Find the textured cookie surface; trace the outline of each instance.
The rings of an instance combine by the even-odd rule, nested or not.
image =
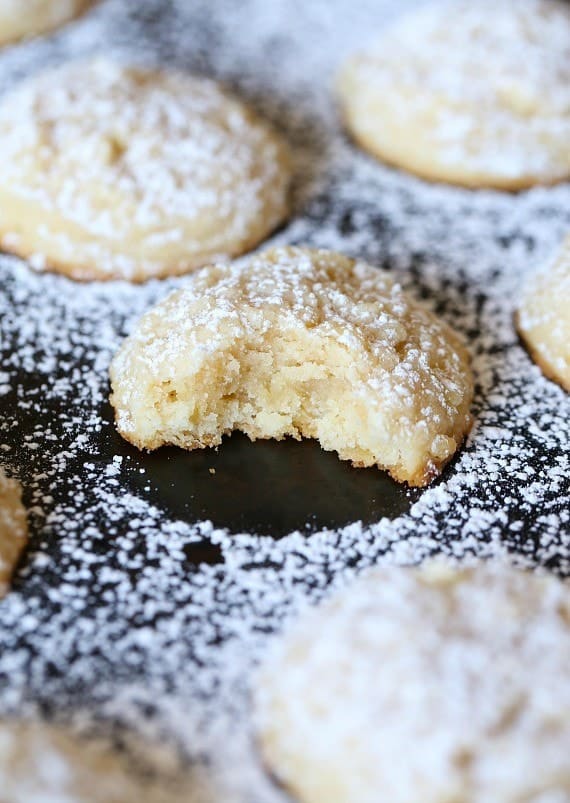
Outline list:
[[[88,742],[78,739],[63,729],[41,722],[20,722],[8,720],[0,723],[0,803],[172,803],[195,800],[190,795],[179,796],[168,788],[147,779],[139,779],[127,768],[125,760],[101,742]]]
[[[94,0],[0,0],[0,44],[2,44],[46,32],[63,24],[72,19],[86,9]]]
[[[518,330],[529,349],[531,354],[547,376],[559,382],[570,393],[570,237],[568,237],[554,261],[541,271],[528,284],[517,315]]]
[[[0,599],[8,591],[11,575],[21,553],[27,542],[28,534],[26,513],[21,500],[21,490],[19,484],[14,480],[8,478],[0,467]]]
[[[381,159],[426,178],[468,186],[518,189],[542,183],[556,183],[570,175],[570,7],[559,0],[461,0],[451,3],[434,3],[396,23],[370,50],[351,59],[341,73],[339,87],[342,108],[348,128],[362,146]]]
[[[0,145],[4,165],[0,175],[0,235],[3,248],[29,258],[34,266],[52,268],[78,279],[123,278],[137,280],[185,272],[218,257],[241,253],[263,239],[286,215],[289,155],[286,146],[270,127],[212,81],[177,73],[142,69],[101,61],[72,63],[33,79],[3,98],[0,108]]]
[[[537,803],[570,801],[570,586],[555,579],[525,573],[503,565],[483,565],[459,571],[439,563],[420,570],[397,568],[368,572],[297,622],[270,653],[258,677],[255,697],[259,744],[268,767],[303,803],[377,803],[384,800],[393,803]]]
[[[152,449],[170,443],[189,449],[219,445],[223,435],[239,429],[251,438],[316,437],[322,446],[359,466],[377,465],[388,470],[396,479],[417,485],[429,483],[455,451],[471,424],[469,412],[473,385],[467,352],[449,326],[413,302],[387,273],[333,252],[281,247],[256,255],[242,264],[209,266],[191,278],[188,284],[146,314],[116,355],[111,366],[112,398],[119,432],[138,447]]]

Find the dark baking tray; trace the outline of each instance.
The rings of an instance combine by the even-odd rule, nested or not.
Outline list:
[[[474,353],[477,378],[474,434],[430,490],[407,489],[376,469],[355,469],[310,441],[252,442],[236,433],[218,449],[188,453],[169,447],[148,455],[123,442],[114,429],[104,370],[97,366],[93,404],[85,404],[66,380],[89,381],[92,355],[80,343],[72,355],[55,347],[49,356],[56,359],[48,379],[33,364],[47,357],[26,327],[26,310],[42,303],[42,287],[63,288],[53,311],[53,326],[98,341],[97,323],[65,308],[74,286],[65,279],[48,276],[25,280],[27,268],[0,257],[0,366],[9,365],[11,389],[0,397],[0,443],[10,448],[0,458],[21,478],[30,515],[31,542],[15,578],[13,597],[0,607],[0,711],[37,709],[65,719],[88,709],[96,721],[102,700],[122,684],[140,683],[215,701],[220,678],[205,693],[197,681],[206,661],[195,626],[208,631],[209,660],[233,638],[230,588],[241,582],[247,592],[247,572],[265,571],[266,588],[276,590],[275,615],[251,613],[253,633],[272,632],[291,603],[292,590],[280,586],[290,555],[303,566],[294,577],[301,590],[322,589],[346,567],[360,569],[380,558],[388,547],[372,534],[361,553],[357,535],[346,551],[341,528],[354,522],[406,521],[402,546],[416,534],[412,507],[427,495],[450,488],[455,501],[442,513],[435,505],[429,520],[417,518],[417,534],[429,536],[432,551],[463,551],[469,526],[477,532],[474,549],[497,542],[514,555],[570,574],[569,526],[570,480],[548,484],[549,467],[562,465],[568,454],[568,397],[552,383],[540,378],[509,324],[512,298],[497,299],[492,288],[514,264],[527,267],[538,262],[570,225],[568,189],[555,188],[519,196],[480,195],[447,188],[428,188],[420,182],[377,165],[352,151],[353,163],[342,165],[313,192],[302,174],[293,221],[276,234],[276,241],[321,246],[341,244],[344,251],[400,275],[416,295],[462,330]],[[290,28],[268,34],[251,48],[224,20],[226,13],[241,19],[242,35],[256,9],[254,2],[179,2],[108,0],[83,22],[85,34],[65,32],[5,56],[1,77],[4,86],[45,63],[102,49],[101,42],[156,60],[221,77],[277,123],[306,157],[303,170],[310,172],[326,149],[320,122],[303,103],[302,91],[273,93],[269,89],[303,25],[309,40],[326,34],[329,3],[296,4],[287,18]],[[110,567],[136,587],[145,569],[163,570],[146,529],[131,535],[134,555],[126,567],[118,545],[134,529],[131,510],[102,503],[97,477],[118,456],[124,458],[117,474],[118,490],[153,504],[157,522],[207,520],[234,535],[256,535],[232,580],[227,547],[207,534],[187,539],[181,568],[191,580],[180,583],[176,606],[191,611],[177,636],[186,653],[175,673],[164,667],[151,648],[136,647],[108,657],[96,632],[88,638],[62,610],[62,589],[76,584],[82,615],[123,636],[136,626],[159,630],[161,620],[175,621],[171,585],[164,587],[165,613],[126,612],[112,597],[112,585],[97,582],[100,566]],[[478,465],[467,490],[453,491],[471,455],[476,457],[481,423],[504,432],[505,445],[518,443],[519,468]],[[327,553],[314,562],[286,535],[297,529],[310,547],[312,535],[330,529]],[[200,576],[221,587],[213,594],[216,610],[199,609],[191,579]],[[480,233],[484,234],[492,254],[484,256],[485,277],[472,292],[473,275],[463,268],[466,260],[477,262]],[[98,322],[124,336],[134,315],[127,303],[123,312]],[[88,530],[95,570],[91,571],[84,554],[69,547],[81,543]],[[528,496],[531,481],[517,476],[521,468],[540,478],[541,497]],[[350,1],[335,4],[339,26],[354,13]],[[82,449],[74,447],[85,420],[94,420]],[[502,337],[488,331],[490,320],[503,316]],[[504,383],[506,364],[520,365],[519,374]],[[427,218],[421,242],[409,235]],[[25,627],[25,612],[37,618],[35,631]],[[18,672],[9,669],[8,655],[18,655]],[[239,698],[248,682],[245,672],[234,694]],[[155,285],[154,296],[162,297],[170,285]],[[374,19],[376,3],[369,3],[368,18]],[[113,712],[107,719],[120,722],[122,713]],[[509,397],[496,399],[497,386]]]

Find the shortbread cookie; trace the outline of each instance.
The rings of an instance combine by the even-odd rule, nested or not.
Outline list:
[[[370,571],[297,622],[274,647],[258,676],[255,697],[259,744],[269,770],[304,803],[490,803],[568,803],[570,793],[570,586],[552,577],[538,576],[501,565],[480,565],[462,572],[436,563],[421,570],[397,568]]]
[[[64,729],[44,723],[8,721],[0,722],[0,803],[177,803],[190,803],[195,798],[187,793],[179,795],[165,785],[139,776],[127,767],[126,761],[106,744],[78,739]]]
[[[559,382],[570,393],[570,235],[554,261],[529,282],[517,314],[517,324],[519,333],[526,344],[533,358],[547,376]]]
[[[570,178],[570,6],[559,0],[459,0],[455,2],[433,3],[393,24],[372,49],[351,59],[341,74],[339,85],[341,105],[348,128],[364,148],[380,159],[429,179],[472,187],[486,187],[515,190],[538,184],[550,184]]]
[[[224,435],[238,429],[252,438],[317,438],[324,449],[333,450],[357,466],[379,465],[397,479],[417,486],[429,483],[452,456],[471,425],[469,409],[474,387],[467,354],[459,339],[445,323],[412,301],[388,274],[333,252],[283,247],[256,255],[242,264],[210,266],[191,278],[185,288],[174,293],[144,316],[114,358],[111,368],[112,397],[119,433],[140,448],[154,449],[168,443],[191,449],[218,445]]]
[[[0,176],[0,242],[5,249],[30,259],[34,266],[57,270],[77,279],[125,278],[136,281],[186,272],[215,258],[242,253],[262,240],[286,216],[289,175],[289,149],[270,127],[213,81],[183,74],[130,67],[101,60],[70,64],[33,79],[4,98],[0,106],[0,144],[3,166]]]
[[[26,512],[21,502],[21,489],[17,481],[8,478],[0,467],[0,599],[4,596],[8,590],[12,572],[28,539],[28,533]]]
[[[58,27],[74,18],[84,11],[95,0],[0,0],[0,45],[3,44],[43,33]]]

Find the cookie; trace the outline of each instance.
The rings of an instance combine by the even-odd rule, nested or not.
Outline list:
[[[559,0],[461,0],[457,2],[434,3],[395,22],[371,49],[350,59],[339,77],[339,98],[346,125],[360,145],[381,160],[432,181],[446,182],[474,188],[483,187],[517,190],[539,184],[553,184],[570,178],[570,7]]]
[[[530,281],[526,289],[516,316],[517,327],[520,335],[528,348],[535,362],[539,365],[546,376],[556,381],[570,393],[570,235],[554,260],[550,263]]]
[[[43,33],[58,27],[71,20],[83,12],[95,0],[24,0],[0,0],[0,45]]]
[[[567,582],[528,573],[503,565],[482,564],[459,571],[441,563],[421,569],[395,568],[370,571],[295,622],[286,635],[275,643],[257,678],[255,705],[258,740],[268,768],[302,803],[418,803],[513,803],[570,800],[570,587]]]
[[[0,243],[4,249],[30,259],[34,267],[52,269],[79,280],[122,278],[135,281],[187,272],[212,260],[242,253],[260,242],[285,218],[290,174],[288,148],[270,126],[213,81],[180,73],[132,67],[101,60],[70,64],[32,79],[5,97],[0,105],[0,145],[4,167],[0,174]]]
[[[8,478],[0,467],[0,598],[4,597],[8,590],[13,570],[28,540],[27,516],[21,500],[21,489],[17,481]]]
[[[0,777],[2,781],[0,801],[8,803],[122,803],[191,803],[195,798],[189,789],[179,794],[160,782],[140,777],[128,768],[124,758],[101,741],[96,742],[81,740],[63,728],[41,722],[22,722],[8,720],[0,723]]]
[[[144,315],[111,362],[112,402],[120,435],[140,448],[155,449],[166,443],[189,449],[217,446],[225,435],[239,429],[253,440],[260,438],[316,438],[322,447],[359,466],[376,466],[388,470],[395,479],[414,485],[426,485],[441,471],[469,430],[473,382],[468,355],[457,335],[441,320],[414,302],[388,273],[333,252],[300,248],[277,248],[256,255],[240,264],[210,266],[190,278],[189,283]]]

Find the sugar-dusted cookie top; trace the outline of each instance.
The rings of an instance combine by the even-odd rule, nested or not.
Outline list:
[[[242,253],[263,239],[286,215],[289,178],[289,149],[271,127],[213,81],[180,73],[131,67],[103,60],[71,63],[31,79],[4,97],[0,105],[0,146],[4,165],[0,175],[0,239],[5,248],[30,259],[37,268],[48,267],[78,279],[122,278],[136,280],[186,272],[214,258]]]
[[[471,424],[469,409],[474,388],[466,350],[447,324],[414,302],[388,273],[333,252],[294,248],[279,248],[257,254],[242,263],[211,266],[192,276],[187,285],[145,314],[120,349],[111,366],[112,398],[119,432],[138,447],[152,449],[168,443],[191,449],[220,444],[223,435],[238,429],[253,438],[309,437],[318,439],[322,447],[359,466],[376,465],[389,471],[395,479],[422,486],[435,477],[462,441]]]
[[[42,34],[63,24],[74,18],[95,2],[95,0],[0,0],[0,45],[35,35]]]
[[[489,563],[458,571],[440,563],[420,569],[394,567],[369,571],[299,619],[271,649],[254,686],[258,741],[268,768],[302,803],[377,803],[384,800],[393,803],[511,803],[570,800],[570,585],[555,578],[526,573],[504,565]]]
[[[517,323],[518,329],[532,356],[547,376],[559,382],[570,393],[570,236],[568,236],[553,261],[531,279],[526,288],[517,315]]]
[[[13,570],[28,539],[28,532],[26,512],[21,500],[21,489],[17,480],[9,479],[0,466],[0,600],[8,590]]]
[[[375,46],[350,60],[342,72],[339,85],[341,106],[348,128],[361,145],[381,159],[426,178],[468,186],[513,189],[562,181],[570,175],[570,6],[557,0],[461,0],[454,2],[433,3],[401,19],[378,40]]]

